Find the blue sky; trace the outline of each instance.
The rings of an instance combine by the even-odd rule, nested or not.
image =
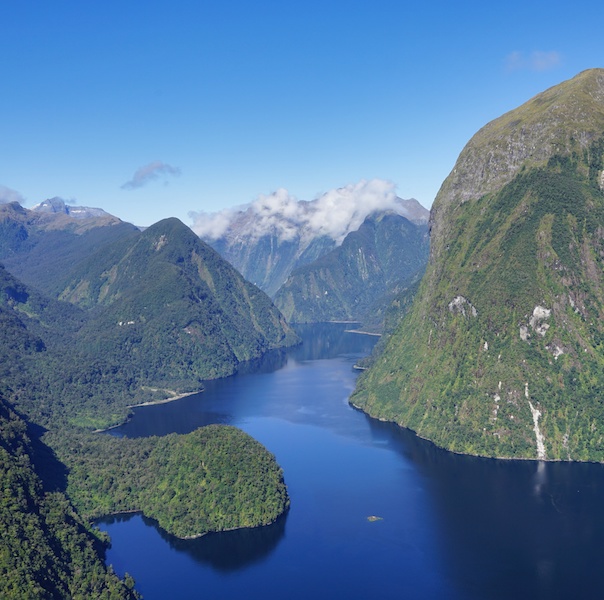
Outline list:
[[[0,199],[19,198],[26,207],[56,195],[80,205],[99,207],[135,224],[146,225],[172,215],[190,224],[189,212],[214,212],[284,188],[296,198],[309,200],[332,189],[375,177],[395,183],[400,197],[414,197],[428,208],[467,140],[484,124],[548,88],[588,68],[604,66],[604,42],[599,30],[604,20],[604,3],[590,1],[569,3],[536,1],[408,3],[402,0],[277,2],[207,1],[88,2],[23,0],[0,3]]]

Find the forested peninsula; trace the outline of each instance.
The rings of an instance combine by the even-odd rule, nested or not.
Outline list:
[[[182,538],[196,537],[211,531],[266,525],[276,520],[290,506],[283,474],[273,455],[248,435],[230,426],[209,426],[185,435],[128,440],[92,432],[125,421],[133,405],[200,390],[204,380],[234,373],[241,362],[298,341],[296,336],[265,294],[244,279],[179,221],[171,218],[142,232],[105,218],[81,224],[10,205],[0,207],[0,255],[13,265],[20,263],[28,284],[0,265],[0,445],[3,474],[2,529],[0,548],[0,596],[8,598],[136,598],[132,578],[119,579],[103,562],[106,539],[89,522],[99,516],[136,510],[155,520],[164,531]],[[48,261],[45,271],[34,258]]]

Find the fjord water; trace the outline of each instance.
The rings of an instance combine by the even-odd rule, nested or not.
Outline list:
[[[350,407],[347,401],[356,380],[355,361],[371,351],[375,337],[346,332],[344,324],[301,327],[304,344],[287,352],[274,352],[235,377],[207,383],[205,392],[172,403],[136,409],[134,419],[113,434],[136,437],[189,431],[209,423],[229,423],[246,431],[272,451],[283,468],[291,499],[290,511],[270,527],[213,534],[186,542],[163,533],[140,515],[107,519],[99,524],[113,539],[106,558],[119,574],[131,573],[145,599],[234,598],[441,598],[445,599],[532,598],[600,598],[604,587],[604,476],[603,465],[489,460],[450,454],[392,424],[376,421]]]

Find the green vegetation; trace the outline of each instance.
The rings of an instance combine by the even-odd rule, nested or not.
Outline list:
[[[212,531],[271,524],[290,504],[281,471],[272,455],[246,434],[228,426],[210,426],[184,436],[131,440],[91,434],[90,430],[123,422],[131,405],[201,389],[203,379],[232,374],[242,361],[261,356],[265,351],[298,341],[295,335],[265,294],[247,282],[180,222],[170,219],[141,233],[130,229],[96,254],[84,251],[82,261],[72,255],[72,270],[39,279],[41,287],[71,301],[53,299],[18,280],[0,265],[0,465],[4,490],[0,505],[0,575],[0,596],[8,598],[135,598],[131,577],[122,581],[103,565],[104,539],[83,521],[103,514],[137,510],[156,520],[166,532],[186,538]],[[62,238],[67,256],[80,243],[65,232],[45,241],[45,229],[31,230],[27,210],[20,209],[21,221],[3,220],[0,225],[16,229],[1,250],[27,258],[35,249],[50,248]],[[31,442],[26,429],[42,425],[48,432]],[[20,411],[22,419],[9,410],[8,401]],[[58,247],[50,254],[60,260]]]
[[[91,429],[108,427],[125,420],[129,405],[167,398],[164,389],[185,393],[201,390],[203,380],[234,374],[240,363],[260,356],[268,350],[297,343],[297,337],[264,293],[246,281],[213,250],[176,219],[167,219],[142,232],[132,232],[75,265],[62,283],[55,281],[55,292],[69,302],[53,300],[22,284],[0,267],[0,316],[12,324],[4,334],[25,344],[17,355],[7,354],[7,368],[12,370],[10,398],[33,419],[43,425],[60,420]]]
[[[291,322],[317,322],[341,320],[362,321],[365,329],[381,330],[387,307],[394,299],[420,279],[427,261],[429,244],[426,226],[414,224],[405,218],[394,213],[382,213],[368,217],[357,231],[348,234],[340,246],[309,264],[294,270],[275,296],[275,304]]]
[[[123,582],[110,570],[106,568],[102,559],[105,542],[98,532],[91,531],[78,515],[64,494],[58,491],[45,490],[36,470],[39,460],[27,431],[27,424],[9,408],[4,400],[0,397],[0,532],[0,597],[7,599],[50,599],[66,598],[86,600],[91,598],[118,599],[137,597],[133,589],[133,581],[128,575]]]
[[[373,359],[373,366],[361,376],[352,402],[377,417],[392,420],[452,451],[490,456],[604,461],[604,232],[604,195],[601,188],[604,150],[604,138],[594,138],[589,144],[573,142],[581,133],[565,130],[569,138],[567,152],[553,153],[546,160],[526,161],[511,180],[493,191],[460,203],[464,188],[457,189],[458,196],[445,197],[453,188],[447,183],[436,202],[432,259],[412,308],[387,343],[383,353]],[[461,162],[452,175],[462,182],[476,165]],[[483,153],[471,142],[460,158]],[[565,123],[555,122],[556,136],[563,139]],[[529,104],[530,121],[536,118],[535,105]],[[527,126],[520,118],[517,127]]]
[[[233,427],[213,424],[186,435],[174,434],[159,438],[124,439],[73,432],[46,436],[69,470],[67,493],[80,513],[87,518],[122,512],[139,511],[156,520],[163,529],[179,537],[194,537],[208,532],[263,525],[274,522],[290,505],[281,470],[272,455],[260,444],[248,435]]]

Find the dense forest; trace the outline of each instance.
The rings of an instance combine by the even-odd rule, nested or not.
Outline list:
[[[94,252],[83,253],[80,261],[74,256],[70,273],[41,279],[40,287],[24,284],[0,264],[0,443],[2,467],[2,535],[0,596],[10,598],[135,598],[131,577],[121,580],[102,562],[106,540],[87,521],[110,512],[141,511],[170,534],[190,538],[212,531],[267,525],[287,509],[289,500],[280,467],[264,447],[241,431],[225,426],[211,426],[183,436],[130,440],[95,434],[93,430],[123,422],[133,405],[203,388],[203,379],[232,374],[243,361],[261,356],[266,350],[297,342],[297,338],[265,294],[247,282],[178,220],[167,220],[143,232],[127,229]],[[49,246],[43,230],[32,231],[21,222],[13,238],[6,236],[3,253],[13,239],[12,252],[25,254]],[[80,247],[66,234],[52,239],[71,240],[67,247]],[[27,272],[34,278],[33,262]],[[54,297],[47,291],[55,285]]]
[[[49,435],[47,439],[57,451],[69,471],[67,493],[83,517],[92,518],[114,513],[139,511],[156,520],[163,529],[179,537],[194,537],[208,532],[270,524],[288,507],[289,501],[281,470],[263,446],[242,431],[226,425],[209,425],[186,435],[170,435],[162,437],[125,439],[74,432]]]
[[[43,445],[29,437],[27,423],[11,409],[0,396],[0,532],[0,597],[7,599],[42,599],[71,598],[75,599],[104,598],[109,599],[136,598],[132,579],[128,576],[122,581],[104,565],[103,558],[106,540],[79,516],[64,493],[58,490],[52,482],[43,481],[38,472],[48,475],[50,452]]]

